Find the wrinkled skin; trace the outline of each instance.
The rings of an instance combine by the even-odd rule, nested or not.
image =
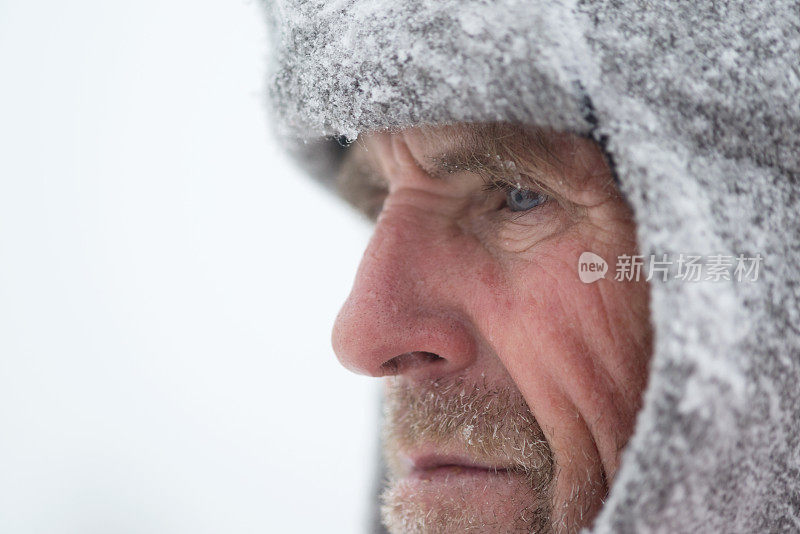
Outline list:
[[[622,450],[630,436],[646,382],[651,343],[646,281],[614,281],[614,268],[618,256],[636,254],[635,227],[629,207],[615,187],[605,159],[595,142],[572,135],[543,132],[545,148],[557,163],[529,169],[524,156],[531,149],[527,131],[501,125],[485,130],[470,124],[365,134],[350,148],[348,157],[372,175],[370,184],[351,185],[365,190],[380,211],[350,294],[334,325],[333,345],[338,358],[350,370],[374,377],[393,376],[393,383],[414,387],[454,379],[520,393],[542,431],[552,452],[556,473],[550,491],[552,530],[571,532],[590,525],[600,508],[617,471]],[[546,200],[533,208],[511,211],[504,190],[486,191],[486,175],[452,164],[445,173],[435,168],[436,156],[457,146],[468,147],[488,135],[522,156],[514,170],[536,178],[536,194],[547,193]],[[503,491],[485,492],[497,479],[488,474],[474,483],[473,496],[468,482],[460,482],[460,506],[503,508]],[[592,251],[608,261],[610,274],[595,283],[583,283],[578,277],[578,258],[583,251]],[[513,509],[501,512],[498,520],[512,522]],[[449,532],[445,524],[416,530]],[[428,499],[415,505],[437,507],[437,501]],[[436,487],[438,493],[450,491],[445,481]]]

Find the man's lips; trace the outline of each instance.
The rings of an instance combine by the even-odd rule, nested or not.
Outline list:
[[[480,462],[458,455],[439,455],[435,454],[415,455],[405,455],[405,458],[409,477],[424,479],[440,475],[491,475],[508,473],[512,471],[510,467],[500,464]]]
[[[480,511],[498,517],[507,513],[513,515],[520,502],[520,498],[529,499],[531,488],[523,470],[506,459],[466,455],[452,446],[445,448],[425,448],[425,453],[401,454],[393,458],[402,465],[395,465],[396,472],[391,484],[393,494],[404,502],[412,502],[424,509],[435,510],[442,506],[446,509],[456,503],[462,503],[466,510]]]

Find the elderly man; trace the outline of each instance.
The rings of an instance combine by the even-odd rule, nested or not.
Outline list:
[[[369,375],[394,377],[387,384],[387,448],[393,479],[384,497],[385,521],[397,533],[414,524],[457,532],[478,524],[484,532],[531,531],[531,527],[579,525],[597,512],[619,463],[619,454],[630,433],[645,381],[650,339],[645,282],[602,280],[595,284],[582,284],[575,269],[584,250],[609,258],[636,254],[633,218],[595,144],[585,139],[500,125],[459,126],[411,129],[367,135],[349,153],[341,171],[349,194],[360,201],[367,213],[381,211],[351,294],[336,323],[333,340],[337,355],[348,369]]]
[[[800,13],[791,2],[557,2],[487,1],[391,2],[345,0],[338,2],[279,1],[269,6],[275,47],[270,96],[280,137],[312,172],[375,221],[374,234],[334,328],[333,346],[343,364],[357,373],[386,378],[384,438],[389,475],[382,497],[383,522],[391,532],[575,532],[587,526],[598,532],[774,532],[800,529],[800,275],[800,128]]]

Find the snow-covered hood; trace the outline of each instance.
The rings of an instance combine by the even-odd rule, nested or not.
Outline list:
[[[757,281],[687,281],[674,277],[650,280],[655,345],[649,382],[635,431],[593,532],[761,532],[800,531],[800,6],[796,0],[687,1],[601,0],[415,0],[269,1],[269,16],[274,50],[270,80],[270,100],[276,127],[290,150],[304,152],[321,176],[334,174],[338,152],[326,136],[356,137],[360,131],[429,123],[506,120],[551,127],[593,137],[604,148],[635,214],[641,253],[645,255],[762,256]]]

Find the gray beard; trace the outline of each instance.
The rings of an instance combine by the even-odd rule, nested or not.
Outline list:
[[[408,385],[390,377],[387,384],[384,408],[384,452],[389,472],[388,484],[381,497],[381,511],[383,523],[392,534],[422,533],[427,534],[462,533],[552,532],[552,490],[554,483],[554,457],[542,431],[519,391],[508,387],[493,387],[487,384],[468,384],[462,379],[439,380],[423,385]],[[425,498],[406,490],[402,478],[405,468],[399,461],[399,451],[419,442],[456,446],[478,460],[512,466],[516,476],[524,474],[525,491],[516,492],[504,502],[513,510],[513,514],[494,514],[491,510],[479,509],[470,504],[469,496],[484,489],[465,484],[455,496],[438,496],[428,493]]]

